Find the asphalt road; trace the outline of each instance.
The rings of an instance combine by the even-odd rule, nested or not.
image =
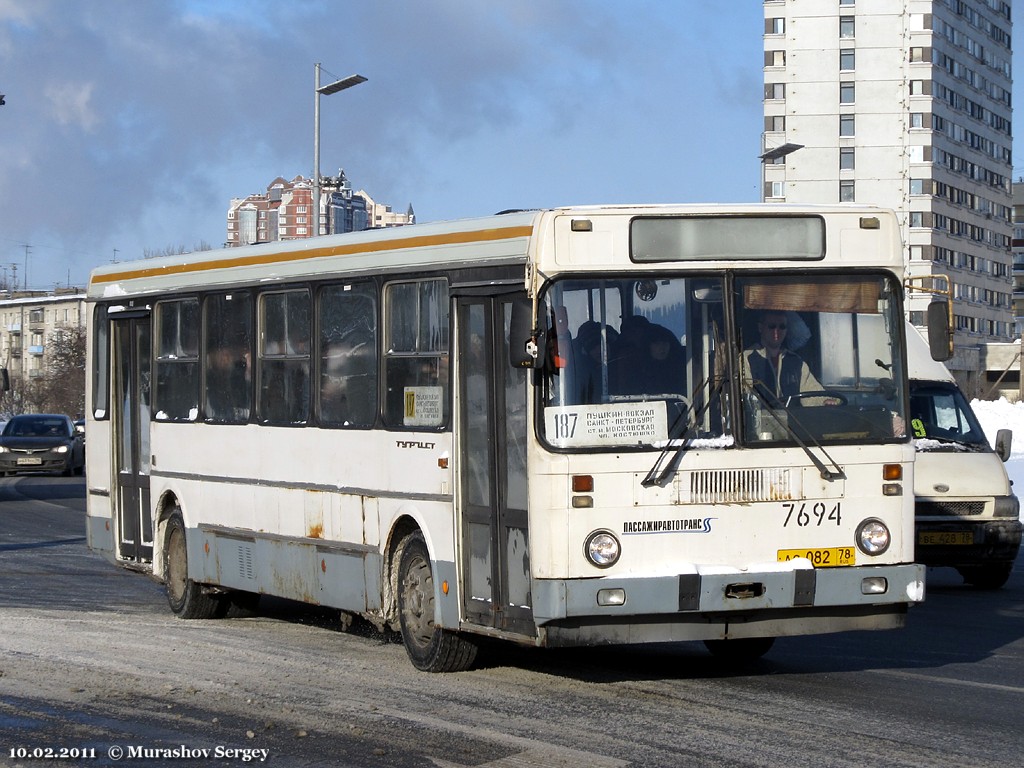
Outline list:
[[[741,671],[713,661],[700,644],[552,651],[491,647],[480,669],[452,675],[428,675],[412,669],[401,646],[370,632],[343,633],[334,614],[267,600],[253,618],[182,622],[169,614],[162,587],[147,576],[118,569],[87,552],[84,535],[84,484],[78,478],[24,477],[0,479],[0,766],[78,765],[241,765],[259,761],[278,766],[518,766],[843,766],[1019,766],[1024,760],[1024,569],[1019,563],[1007,587],[994,593],[965,588],[953,571],[930,569],[927,602],[912,611],[907,630],[784,639],[759,663]]]

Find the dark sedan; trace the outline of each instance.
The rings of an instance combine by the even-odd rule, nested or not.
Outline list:
[[[14,474],[26,472],[61,472],[66,475],[82,474],[84,469],[84,438],[75,428],[70,418],[60,414],[33,414],[13,416],[0,434],[0,471],[4,474]]]

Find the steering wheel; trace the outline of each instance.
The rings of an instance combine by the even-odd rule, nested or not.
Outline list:
[[[847,405],[848,401],[844,395],[840,393],[826,390],[821,391],[812,391],[802,392],[788,397],[789,404],[794,401],[799,402],[805,399],[823,398],[838,401],[833,403],[829,403],[826,405]]]

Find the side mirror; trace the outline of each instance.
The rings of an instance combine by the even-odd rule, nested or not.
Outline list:
[[[998,429],[995,444],[995,451],[1002,461],[1005,462],[1010,458],[1012,443],[1012,430],[1008,429]]]
[[[544,362],[540,352],[545,349],[545,334],[534,326],[533,305],[531,300],[527,298],[517,298],[512,301],[509,335],[509,363],[514,368],[540,368]]]
[[[929,304],[927,310],[927,324],[929,348],[932,359],[938,361],[946,361],[952,357],[953,341],[950,325],[949,305],[945,302],[937,301]]]

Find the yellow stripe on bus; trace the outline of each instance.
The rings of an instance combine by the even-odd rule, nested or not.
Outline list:
[[[342,256],[434,246],[462,244],[528,237],[533,233],[533,226],[522,226],[459,232],[366,242],[284,252],[265,253],[243,257],[224,258],[207,261],[135,269],[93,276],[89,285],[102,284],[148,277],[159,276],[289,262],[333,256]]]

